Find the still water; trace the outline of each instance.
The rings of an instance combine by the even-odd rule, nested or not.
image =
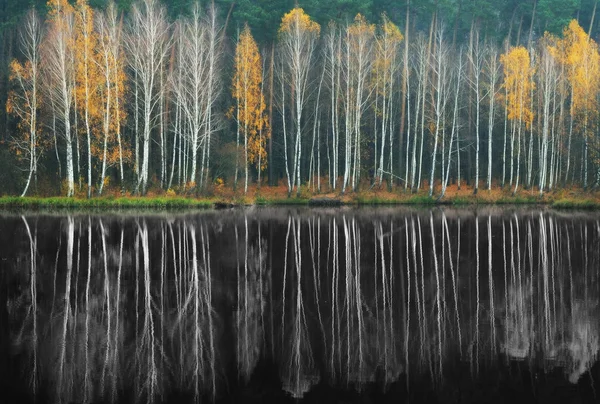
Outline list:
[[[7,214],[0,217],[0,375],[1,401],[54,402],[253,402],[306,400],[312,402],[466,402],[520,400],[546,402],[595,402],[599,401],[600,297],[600,213],[563,213],[542,209],[451,209],[413,210],[400,208],[350,209],[251,208],[188,214],[96,215]]]

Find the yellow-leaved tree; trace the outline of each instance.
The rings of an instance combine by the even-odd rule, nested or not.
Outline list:
[[[99,157],[98,153],[101,149],[92,143],[96,139],[101,139],[102,133],[100,128],[103,111],[100,93],[100,87],[103,83],[98,57],[98,41],[97,34],[94,29],[94,13],[87,0],[77,0],[75,8],[75,45],[76,79],[75,93],[77,110],[83,121],[87,144],[87,197],[91,198],[92,186],[92,158],[94,154]]]
[[[506,53],[501,55],[500,59],[504,72],[504,85],[507,99],[506,106],[508,113],[508,119],[512,121],[511,155],[510,183],[513,184],[513,174],[515,174],[514,188],[513,193],[516,193],[519,183],[521,140],[522,128],[530,129],[532,124],[534,115],[531,109],[531,94],[534,87],[533,77],[534,69],[531,64],[531,60],[529,51],[521,46],[510,48]],[[515,140],[517,152],[516,163],[516,173],[514,173],[514,162]]]
[[[598,142],[595,136],[598,116],[598,95],[600,88],[600,56],[597,43],[591,39],[581,27],[576,20],[572,20],[568,26],[564,29],[561,47],[564,51],[563,59],[567,67],[567,75],[571,91],[571,118],[579,132],[583,141],[583,157],[584,161],[583,184],[585,188],[588,184],[588,152],[590,143]],[[600,164],[597,173],[600,180]],[[594,155],[594,161],[599,157]],[[571,145],[569,141],[569,150]]]
[[[259,172],[265,169],[267,164],[266,140],[269,136],[268,125],[268,118],[264,111],[266,107],[262,89],[262,65],[261,56],[256,43],[247,24],[246,24],[237,42],[235,54],[235,61],[232,94],[236,102],[236,112],[235,117],[237,122],[238,144],[240,131],[243,136],[245,156],[245,181],[244,192],[247,193],[249,164],[254,164]]]

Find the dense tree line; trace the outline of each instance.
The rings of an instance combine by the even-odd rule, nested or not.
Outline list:
[[[107,184],[142,195],[151,187],[166,190],[207,189],[212,182],[224,180],[234,187],[242,175],[246,192],[250,181],[286,182],[289,195],[305,186],[313,190],[332,189],[343,192],[373,185],[396,185],[414,191],[425,187],[433,194],[433,184],[441,184],[441,197],[449,184],[468,182],[476,193],[480,187],[509,186],[516,193],[521,185],[543,191],[566,185],[597,186],[600,182],[600,152],[597,132],[600,61],[597,44],[588,33],[593,32],[597,2],[562,1],[500,2],[478,1],[394,2],[376,1],[310,2],[295,7],[284,2],[169,2],[169,9],[154,0],[112,2],[51,0],[46,5],[30,9],[14,30],[5,22],[3,44],[15,43],[13,51],[1,50],[7,67],[6,104],[8,134],[0,147],[6,175],[12,175],[4,190],[23,193],[53,188],[70,196],[85,190],[88,196],[102,193]]]

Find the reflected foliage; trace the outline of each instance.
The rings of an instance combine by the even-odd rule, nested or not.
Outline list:
[[[424,385],[440,399],[448,395],[459,374],[475,381],[491,373],[501,380],[523,380],[525,372],[548,375],[593,397],[593,383],[597,380],[600,343],[599,308],[600,218],[597,214],[560,214],[546,211],[466,210],[319,210],[253,209],[174,216],[4,216],[0,221],[3,261],[0,282],[5,313],[3,336],[12,362],[20,364],[12,377],[33,402],[162,402],[183,394],[185,402],[211,402],[227,396],[237,386],[250,386],[269,363],[275,365],[280,390],[290,397],[303,398],[326,385],[336,389],[411,397]],[[528,382],[536,387],[537,376]]]

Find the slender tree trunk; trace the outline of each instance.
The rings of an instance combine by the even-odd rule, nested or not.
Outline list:
[[[505,185],[506,171],[506,165],[507,143],[508,121],[508,104],[507,97],[505,97],[504,114],[504,134],[502,162],[502,180],[501,185],[503,189]]]
[[[410,104],[409,69],[408,65],[409,47],[410,17],[410,0],[406,4],[405,23],[404,47],[403,64],[401,112],[399,130],[399,149],[402,148],[405,122],[407,126],[407,138],[406,169],[404,183],[405,192],[408,185],[408,154],[410,139]],[[401,160],[402,152],[399,150],[398,157],[398,173],[402,173]],[[390,183],[388,188],[390,191],[393,181],[393,175],[390,173]],[[390,159],[390,171],[391,172],[392,163]],[[405,112],[407,116],[405,121]]]
[[[269,81],[269,128],[271,128],[271,135],[269,138],[269,164],[269,185],[274,186],[275,184],[273,170],[273,151],[272,147],[273,141],[273,135],[272,131],[273,125],[273,100],[274,72],[274,66],[275,46],[274,41],[271,46],[270,76]]]

